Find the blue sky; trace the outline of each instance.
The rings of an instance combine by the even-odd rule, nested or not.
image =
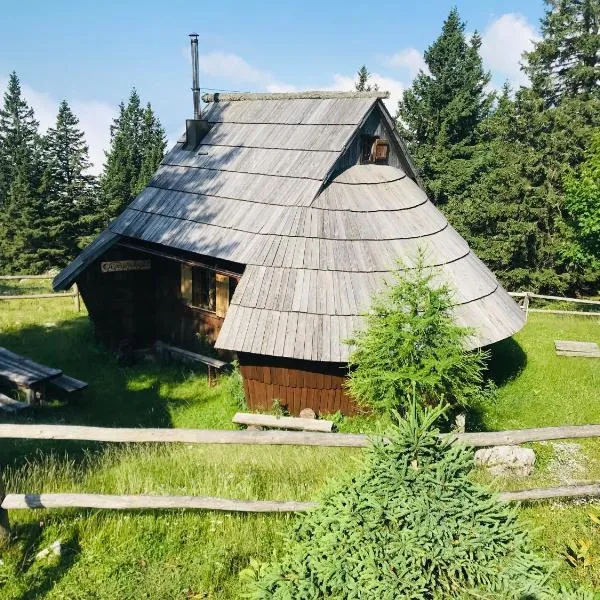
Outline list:
[[[43,129],[53,121],[58,100],[66,98],[80,118],[98,171],[108,136],[108,126],[119,102],[136,86],[144,101],[152,101],[171,140],[177,137],[191,111],[189,48],[187,34],[194,30],[200,34],[201,87],[234,90],[344,89],[350,87],[357,68],[365,62],[383,88],[392,91],[391,109],[422,63],[422,51],[436,38],[451,7],[456,4],[470,31],[477,29],[484,37],[483,56],[497,86],[507,79],[517,85],[524,81],[518,67],[519,57],[535,37],[544,8],[543,0],[460,0],[455,3],[441,0],[358,2],[341,1],[261,2],[223,0],[219,2],[135,0],[89,2],[58,0],[23,0],[16,2],[5,0],[0,25],[0,91],[4,88],[9,71],[16,70]]]

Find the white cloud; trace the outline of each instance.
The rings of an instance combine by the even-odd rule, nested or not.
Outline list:
[[[72,110],[79,119],[81,128],[85,135],[86,142],[89,147],[90,160],[93,164],[90,172],[97,175],[101,172],[104,160],[104,150],[108,147],[110,139],[110,126],[116,113],[116,108],[102,101],[84,101],[75,99],[67,100]],[[22,82],[21,86],[23,95],[30,106],[34,109],[36,118],[39,122],[41,134],[55,124],[59,101],[48,94],[34,89]],[[0,78],[0,95],[4,93],[8,82],[7,78]]]
[[[263,89],[270,93],[281,92],[292,92],[301,90],[329,90],[350,91],[354,90],[356,77],[338,74],[334,74],[331,81],[327,84],[313,85],[301,88],[296,85],[278,80],[273,74],[268,71],[254,67],[241,57],[235,54],[217,51],[199,57],[199,67],[204,74],[225,79],[234,88],[241,84],[246,85],[253,89]],[[378,84],[380,90],[390,92],[390,98],[385,101],[390,111],[394,114],[405,87],[402,82],[373,72],[369,82]]]
[[[257,68],[248,63],[248,62],[237,54],[216,51],[208,54],[199,56],[199,67],[202,73],[215,77],[223,78],[231,82],[232,86],[246,85],[252,87],[256,87],[263,88],[270,92],[288,92],[297,90],[295,86],[278,80],[268,71]]]
[[[416,49],[417,48],[406,48],[387,58],[387,61],[391,66],[403,68],[407,70],[411,80],[417,75],[420,70],[428,74],[428,69],[423,56],[423,53]]]
[[[515,86],[527,84],[527,77],[520,69],[523,52],[532,50],[535,39],[539,39],[537,32],[524,16],[516,13],[507,13],[497,18],[483,31],[482,38],[481,54],[485,64],[491,70],[493,74],[507,79]]]

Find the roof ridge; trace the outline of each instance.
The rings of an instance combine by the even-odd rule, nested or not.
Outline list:
[[[316,91],[273,93],[209,93],[202,95],[202,100],[207,103],[214,102],[248,101],[265,100],[315,99],[317,100],[346,98],[351,99],[379,98],[384,99],[389,98],[391,92],[387,91]]]

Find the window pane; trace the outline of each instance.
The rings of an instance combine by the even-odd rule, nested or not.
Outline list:
[[[192,303],[192,269],[189,265],[181,264],[181,298],[187,303]]]
[[[215,272],[210,270],[201,268],[193,268],[193,276],[192,295],[193,297],[192,304],[203,309],[213,311],[215,310]]]

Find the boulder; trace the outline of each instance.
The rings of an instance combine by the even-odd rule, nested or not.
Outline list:
[[[299,416],[301,418],[312,419],[316,419],[316,415],[315,411],[311,408],[305,408],[300,411]]]
[[[528,476],[533,472],[535,461],[535,454],[533,450],[528,448],[522,448],[518,446],[496,446],[496,447],[480,449],[475,452],[475,464],[486,467],[492,475],[509,476]]]

